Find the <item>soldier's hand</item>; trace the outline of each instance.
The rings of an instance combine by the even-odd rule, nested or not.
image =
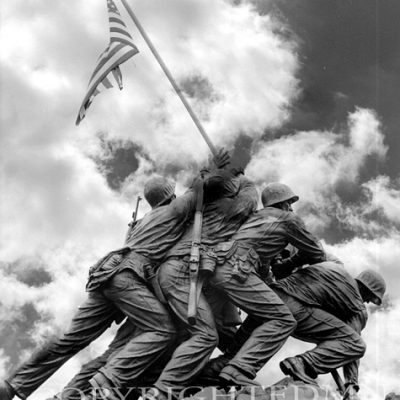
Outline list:
[[[217,168],[223,168],[230,163],[230,156],[228,152],[228,151],[223,148],[220,148],[217,153],[214,157],[214,162]]]
[[[351,384],[347,386],[347,387],[343,397],[343,400],[359,400],[359,398],[357,394],[357,390],[355,389],[354,385]]]
[[[294,267],[291,262],[286,261],[286,262],[279,258],[276,258],[271,264],[271,269],[274,276],[276,280],[282,279],[287,277],[291,274],[294,269]]]

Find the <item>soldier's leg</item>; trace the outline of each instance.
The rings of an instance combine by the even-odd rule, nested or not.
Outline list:
[[[243,274],[240,282],[236,276],[231,265],[227,263],[218,267],[215,274],[211,279],[211,283],[217,288],[226,292],[232,302],[254,319],[259,322],[259,326],[254,329],[248,339],[224,369],[222,373],[227,369],[237,371],[254,380],[255,375],[273,355],[278,351],[295,328],[296,322],[289,310],[279,297],[267,286],[255,272],[254,267],[249,264],[243,266]]]
[[[288,306],[297,321],[297,326],[292,336],[300,340],[317,344],[315,348],[297,356],[303,361],[311,376],[329,372],[334,369],[338,368],[349,362],[359,359],[363,356],[366,348],[365,344],[360,335],[351,327],[336,317],[321,309],[307,306],[281,291],[276,291],[279,295]]]
[[[189,273],[187,263],[182,260],[172,259],[168,259],[160,268],[159,275],[161,288],[168,302],[170,308],[175,315],[185,327],[190,335],[189,339],[185,341],[175,350],[171,359],[166,366],[155,384],[156,388],[165,393],[171,388],[179,389],[190,383],[201,371],[218,342],[218,336],[211,310],[202,293],[198,301],[197,320],[194,326],[189,325],[187,321],[188,302],[189,292]]]
[[[104,295],[118,307],[137,329],[134,335],[122,349],[111,356],[107,363],[91,380],[92,386],[109,387],[125,387],[130,385],[148,368],[166,353],[176,334],[176,329],[165,306],[155,297],[146,284],[133,271],[124,270],[113,277],[103,291]]]
[[[298,323],[298,329],[294,332],[293,336],[301,340],[318,344],[315,348],[304,353],[298,356],[318,374],[327,373],[348,363],[360,359],[364,355],[366,348],[365,343],[359,334],[348,325],[334,316],[318,308],[312,308],[309,317]]]
[[[73,318],[69,329],[59,338],[53,339],[40,349],[34,353],[30,359],[19,367],[16,370],[7,380],[8,384],[12,387],[18,397],[24,399],[34,391],[41,385],[68,360],[98,337],[109,327],[116,317],[117,311],[112,305],[101,293],[91,292],[85,302],[79,307],[78,311]]]
[[[62,390],[58,396],[63,400],[81,400],[81,393],[87,394],[93,389],[89,382],[89,381],[98,371],[98,370],[106,365],[107,361],[114,354],[120,350],[127,344],[131,337],[135,335],[136,327],[127,319],[120,327],[117,332],[115,337],[109,345],[106,351],[101,355],[83,365],[80,371],[73,378]]]
[[[218,333],[219,339],[218,348],[221,352],[225,353],[233,341],[239,326],[242,322],[239,310],[229,299],[225,292],[218,290],[211,285],[207,285],[203,288],[203,292],[211,308]]]

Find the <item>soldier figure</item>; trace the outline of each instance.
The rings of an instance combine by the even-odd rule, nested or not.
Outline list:
[[[189,259],[193,234],[195,227],[191,224],[180,241],[169,251],[167,259],[159,268],[159,280],[161,289],[170,308],[175,316],[185,327],[189,334],[189,338],[178,346],[154,385],[155,389],[149,392],[148,397],[154,397],[165,398],[171,388],[179,391],[191,382],[201,372],[212,352],[218,344],[218,334],[214,319],[213,314],[203,294],[199,295],[197,310],[197,320],[195,325],[189,325],[188,320],[189,266]],[[215,267],[216,257],[213,251],[213,247],[222,241],[229,239],[256,208],[258,195],[254,184],[240,173],[236,175],[229,171],[221,170],[210,180],[217,189],[221,182],[222,190],[211,191],[211,197],[205,196],[207,203],[204,207],[201,237],[201,265],[204,271]]]
[[[174,193],[175,185],[163,178],[153,178],[146,183],[144,193],[152,209],[139,223],[131,225],[123,248],[111,252],[100,260],[90,271],[87,285],[88,297],[75,315],[69,328],[62,336],[49,342],[22,365],[0,386],[1,399],[10,400],[16,395],[23,400],[43,383],[70,358],[97,338],[115,321],[119,322],[125,317],[137,328],[134,336],[117,354],[113,353],[113,359],[92,378],[93,387],[120,387],[138,376],[171,345],[176,334],[176,329],[165,306],[160,302],[149,288],[147,281],[152,278],[156,264],[161,262],[167,252],[183,234],[185,224],[193,215],[196,199],[193,189],[177,199]],[[228,156],[224,150],[217,155],[215,162],[224,165]]]
[[[297,327],[293,335],[297,339],[318,344],[315,348],[300,355],[283,360],[280,364],[281,369],[284,373],[307,383],[316,383],[312,380],[320,374],[326,373],[343,366],[346,391],[344,398],[355,399],[355,393],[359,390],[358,381],[358,372],[359,360],[365,354],[366,346],[360,335],[366,324],[368,316],[364,303],[371,302],[380,306],[386,289],[385,281],[380,274],[372,270],[366,270],[362,272],[354,279],[348,274],[340,262],[326,262],[318,265],[307,267],[276,283],[274,289],[287,305],[292,312],[297,321]]]
[[[51,341],[38,351],[25,363],[19,367],[0,389],[3,400],[12,399],[15,394],[23,400],[43,383],[70,358],[97,338],[115,321],[120,321],[126,316],[134,326],[138,327],[140,332],[117,356],[122,358],[127,354],[140,356],[131,370],[131,374],[142,372],[154,358],[162,354],[174,338],[176,331],[168,312],[149,289],[144,279],[146,271],[151,268],[153,262],[159,261],[164,255],[171,241],[179,239],[185,222],[192,214],[195,199],[192,191],[176,199],[174,192],[175,185],[163,178],[154,178],[147,182],[145,188],[145,198],[153,208],[140,222],[131,228],[124,247],[111,252],[91,268],[87,285],[88,298],[79,308],[68,330],[59,338]],[[119,386],[124,373],[116,371],[111,364],[105,371],[101,371],[101,376],[113,386]],[[168,224],[169,230],[163,228],[162,222]]]
[[[210,278],[210,284],[215,288],[225,293],[231,301],[258,322],[258,326],[236,354],[227,363],[218,376],[228,384],[251,385],[256,374],[273,355],[279,350],[296,326],[296,322],[288,308],[267,284],[260,277],[261,265],[268,269],[271,260],[278,254],[290,243],[298,249],[297,253],[285,263],[286,271],[306,262],[313,263],[325,260],[325,254],[317,239],[307,231],[301,219],[292,212],[291,204],[299,199],[289,187],[280,183],[271,183],[262,191],[262,200],[264,208],[252,214],[232,238],[232,243],[223,243],[217,246],[219,255],[223,261],[217,266],[215,274]]]
[[[320,374],[331,372],[339,367],[343,367],[346,391],[343,399],[356,399],[356,393],[359,389],[358,382],[358,370],[359,360],[364,354],[366,346],[360,335],[361,331],[366,326],[367,314],[364,302],[372,302],[377,305],[381,305],[386,285],[381,275],[372,270],[365,270],[354,279],[347,272],[339,261],[327,261],[300,269],[286,278],[271,284],[271,287],[287,305],[297,322],[297,326],[292,336],[300,340],[317,344],[315,348],[295,357],[289,357],[280,363],[281,370],[295,379],[310,384],[315,384],[315,378]],[[234,340],[225,354],[210,362],[207,373],[217,373],[234,355],[260,323],[252,317],[248,317],[238,331]]]

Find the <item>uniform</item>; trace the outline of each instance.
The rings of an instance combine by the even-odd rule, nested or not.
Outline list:
[[[250,337],[222,371],[220,376],[230,382],[233,375],[254,379],[257,373],[263,366],[281,347],[287,338],[295,330],[296,322],[288,308],[274,292],[261,278],[259,274],[261,264],[268,269],[271,259],[282,251],[290,243],[299,250],[293,260],[313,262],[317,262],[325,259],[325,254],[317,239],[306,230],[301,219],[292,212],[286,211],[272,207],[266,207],[253,214],[249,218],[232,238],[233,244],[220,243],[220,253],[225,255],[224,263],[218,266],[210,282],[215,288],[225,292],[231,301],[258,322],[258,327],[253,330]]]
[[[91,268],[87,285],[88,297],[78,310],[68,330],[60,337],[49,342],[14,372],[7,382],[20,398],[24,399],[34,391],[71,357],[98,337],[115,321],[120,321],[125,315],[137,329],[136,334],[113,358],[107,366],[101,369],[99,378],[113,386],[120,387],[136,377],[155,360],[164,353],[174,338],[176,330],[167,310],[149,289],[146,281],[147,275],[152,273],[154,263],[159,263],[172,245],[181,237],[185,223],[192,216],[195,204],[195,196],[193,191],[188,191],[185,195],[173,200],[170,204],[158,207],[149,212],[143,219],[131,228],[124,247],[110,253]]]
[[[318,344],[315,348],[297,356],[303,360],[311,376],[326,373],[343,366],[346,381],[358,386],[358,360],[365,354],[366,346],[360,335],[367,322],[367,312],[356,282],[344,268],[340,262],[333,262],[329,261],[304,268],[298,271],[287,278],[276,282],[272,287],[288,306],[297,321],[297,327],[293,336],[301,340]]]
[[[190,336],[188,340],[179,345],[155,384],[155,388],[165,393],[171,388],[179,389],[190,383],[203,368],[218,342],[218,335],[211,309],[203,294],[200,295],[197,311],[197,321],[195,326],[189,325],[187,321],[189,282],[189,272],[188,263],[193,232],[193,226],[189,226],[182,239],[169,251],[166,261],[160,266],[159,275],[160,286],[171,310],[183,325],[184,324]],[[224,197],[213,201],[205,205],[203,212],[202,242],[202,261],[216,259],[213,249],[219,242],[229,239],[257,206],[257,192],[253,183],[242,175],[229,181],[225,188]]]

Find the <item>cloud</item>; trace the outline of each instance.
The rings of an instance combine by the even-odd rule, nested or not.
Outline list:
[[[272,181],[280,181],[289,185],[301,198],[301,207],[306,208],[309,221],[316,230],[327,226],[329,222],[335,215],[337,206],[341,204],[339,191],[351,192],[358,189],[357,181],[359,180],[361,170],[370,156],[380,159],[384,157],[387,149],[383,142],[384,138],[381,128],[379,118],[373,110],[358,108],[352,113],[348,115],[347,125],[338,132],[328,131],[305,131],[297,132],[287,136],[254,145],[255,150],[251,160],[246,169],[248,175],[261,186]]]
[[[363,184],[363,186],[367,192],[369,197],[369,205],[366,211],[371,212],[377,210],[383,214],[383,216],[397,224],[400,223],[400,186],[398,180],[393,182],[388,176],[379,176]]]
[[[177,193],[182,193],[191,173],[207,158],[208,150],[182,105],[123,9],[120,9],[141,52],[122,66],[124,91],[110,90],[96,97],[79,129],[74,126],[76,115],[97,58],[108,42],[105,5],[97,0],[41,3],[17,0],[2,5],[0,77],[3,94],[0,98],[1,124],[0,263],[1,323],[0,336],[11,326],[15,335],[0,356],[0,376],[5,376],[16,359],[27,357],[35,345],[66,328],[76,308],[85,298],[84,286],[89,266],[108,251],[121,245],[137,196],[141,194],[145,180],[154,173],[167,175],[178,180]],[[298,131],[277,139],[268,135],[290,120],[293,103],[298,97],[300,85],[298,47],[287,26],[273,14],[259,13],[251,1],[195,0],[148,1],[134,3],[134,9],[216,145],[232,147],[242,133],[255,142],[247,172],[260,185],[270,180],[281,180],[293,186],[301,198],[298,210],[312,228],[323,234],[326,246],[339,255],[354,275],[365,267],[377,268],[386,276],[394,307],[385,314],[374,313],[367,332],[374,332],[380,323],[398,322],[398,308],[395,283],[399,279],[397,271],[398,211],[399,185],[387,176],[365,177],[363,173],[368,161],[383,159],[387,151],[380,119],[373,109],[359,108],[348,115],[347,126],[328,130]],[[81,364],[102,351],[112,336],[112,330],[67,364],[33,396],[33,400],[52,395],[78,370]],[[353,231],[352,238],[331,241],[328,235],[333,220]],[[11,351],[27,331],[31,340],[15,352]],[[285,354],[300,349],[302,345],[293,341],[282,350]],[[387,377],[392,380],[395,362],[388,354]],[[372,355],[380,345],[372,344],[366,365],[373,365]],[[398,339],[393,331],[381,337],[389,343]],[[363,370],[372,383],[373,368]],[[376,335],[368,333],[367,339],[378,343]],[[142,201],[140,215],[150,208]],[[20,317],[26,317],[25,324],[15,324]],[[278,372],[276,361],[270,368]],[[385,356],[390,349],[382,347]]]
[[[209,151],[167,80],[121,6],[120,10],[140,50],[139,54],[122,66],[124,91],[110,90],[97,97],[78,129],[73,124],[98,56],[109,42],[105,4],[97,1],[40,4],[18,0],[2,6],[2,24],[0,34],[3,46],[0,59],[2,95],[0,99],[1,129],[1,192],[0,196],[1,240],[0,254],[1,336],[14,329],[1,356],[0,373],[3,377],[17,361],[27,357],[35,346],[66,328],[76,308],[85,298],[84,286],[89,266],[110,249],[120,246],[137,197],[142,191],[145,180],[154,173],[166,174],[178,180],[177,191],[181,194],[192,171],[207,158]],[[151,0],[134,4],[135,11],[215,143],[231,146],[243,131],[254,138],[261,137],[266,129],[277,127],[288,117],[291,103],[298,92],[296,44],[283,34],[286,26],[270,15],[260,15],[250,2],[236,4],[220,0],[172,0],[166,4]],[[82,362],[99,353],[111,337],[112,331],[70,362],[32,397],[42,399],[44,393],[54,394],[79,367]],[[28,315],[22,310],[30,310],[25,324],[17,324],[18,318]],[[28,334],[30,340],[14,351],[24,337]],[[141,202],[140,215],[149,209]],[[112,143],[109,155],[103,146]]]

